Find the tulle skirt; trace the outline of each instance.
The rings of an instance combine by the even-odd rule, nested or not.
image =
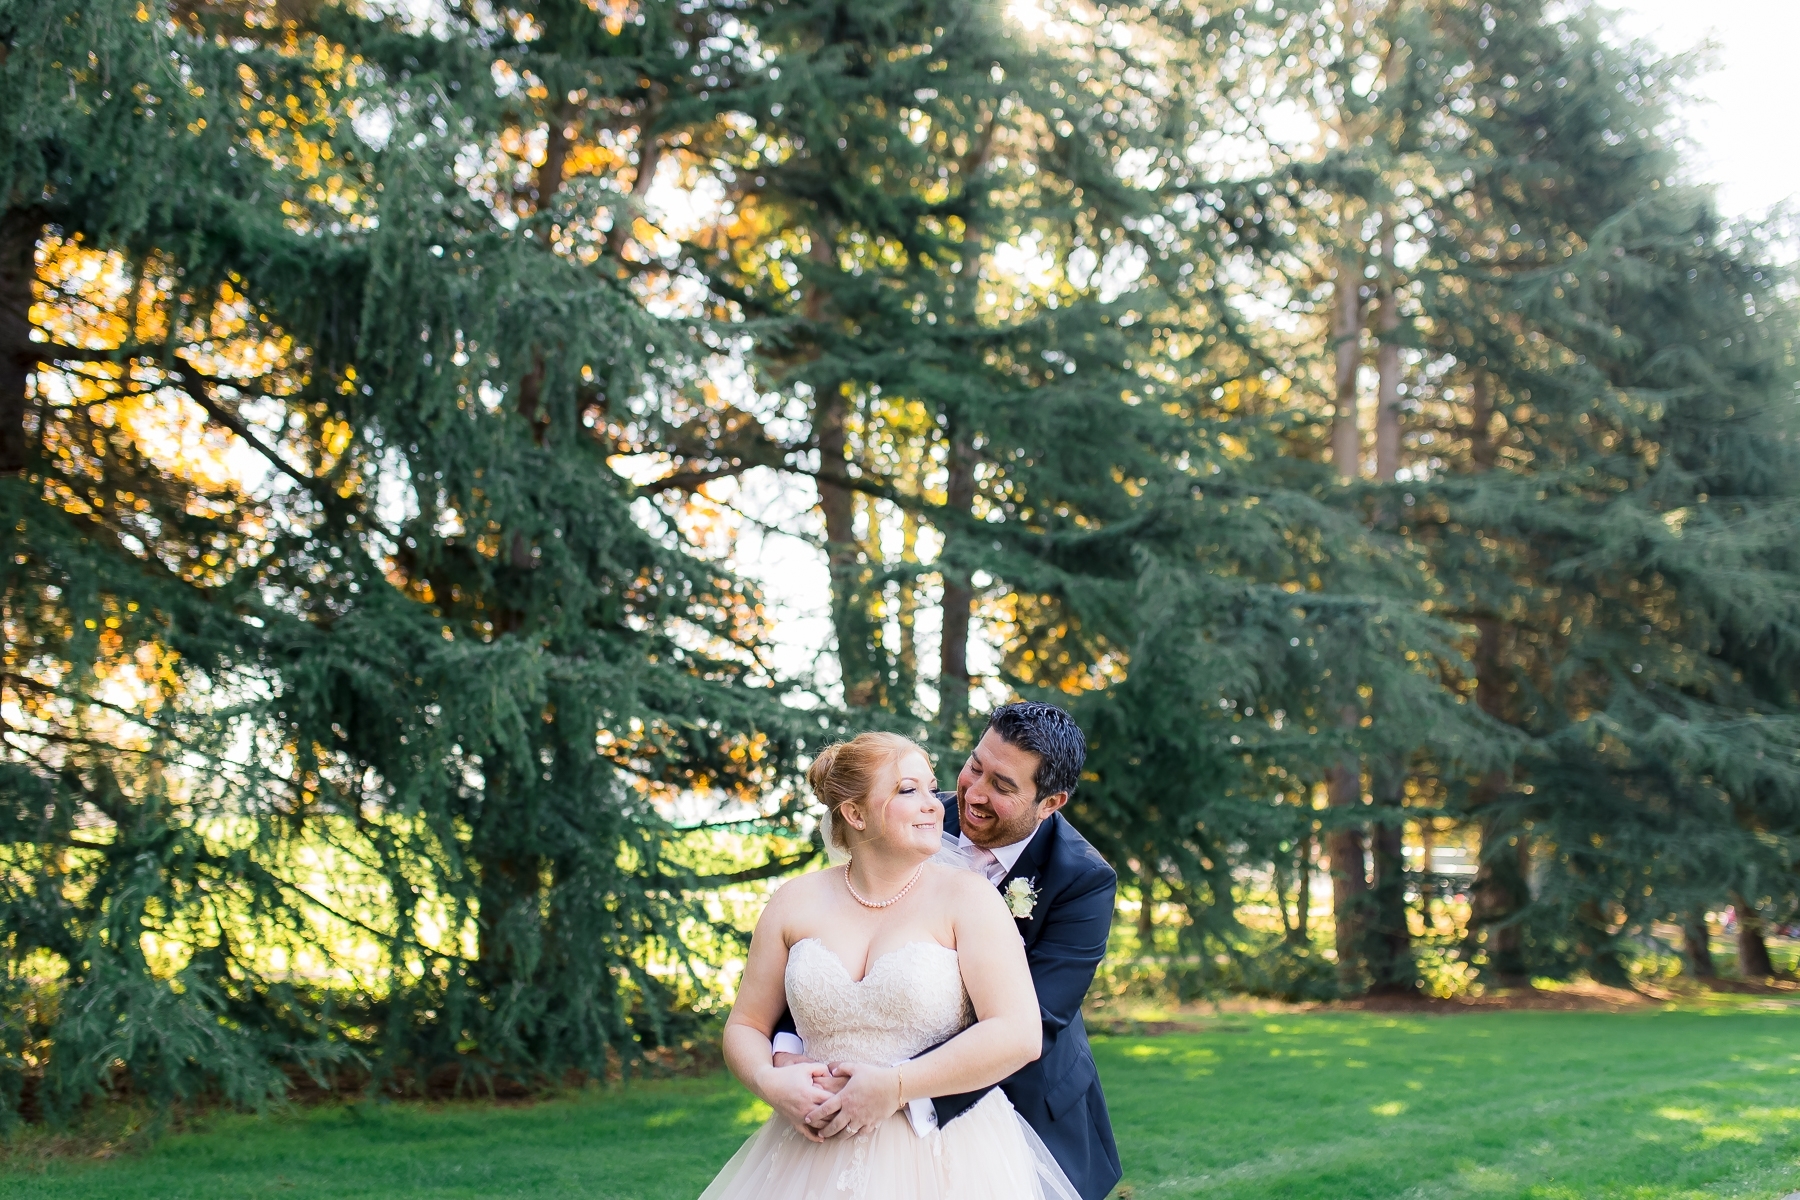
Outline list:
[[[900,1112],[869,1131],[820,1143],[808,1140],[777,1115],[748,1139],[701,1196],[700,1200],[1079,1200],[1078,1194],[1041,1140],[997,1088],[943,1128],[920,1137]]]

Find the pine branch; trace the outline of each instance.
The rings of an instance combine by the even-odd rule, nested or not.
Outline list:
[[[696,877],[689,881],[682,882],[671,876],[662,875],[657,878],[665,886],[677,884],[691,890],[713,889],[730,884],[755,881],[777,877],[788,873],[816,859],[821,852],[821,848],[816,845],[803,852],[783,858],[773,859],[759,867],[723,874]]]
[[[291,466],[271,447],[261,440],[239,416],[225,407],[213,393],[220,386],[236,386],[232,381],[209,375],[174,357],[168,344],[140,344],[112,349],[94,349],[50,343],[33,343],[34,355],[39,363],[64,362],[87,362],[123,365],[133,360],[150,359],[155,367],[183,385],[186,392],[207,414],[254,449],[275,468],[314,495],[323,498],[319,488],[323,482]]]
[[[321,490],[323,481],[294,468],[271,447],[262,441],[237,414],[226,408],[217,397],[216,390],[222,384],[230,386],[229,381],[220,380],[186,365],[178,368],[165,367],[169,374],[184,381],[191,380],[200,386],[187,388],[189,394],[202,409],[259,453],[269,463],[304,489],[323,501],[329,493]]]

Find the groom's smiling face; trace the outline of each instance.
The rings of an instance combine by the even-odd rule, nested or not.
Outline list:
[[[957,794],[961,830],[974,844],[988,848],[1010,845],[1031,837],[1040,822],[1061,807],[1069,799],[1065,792],[1037,799],[1035,777],[1042,756],[1007,743],[998,733],[991,729],[986,732],[958,775]]]

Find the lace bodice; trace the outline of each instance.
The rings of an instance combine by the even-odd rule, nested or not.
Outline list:
[[[956,951],[930,941],[911,942],[872,961],[863,980],[853,980],[844,964],[817,938],[805,938],[791,946],[784,980],[790,1010],[809,1057],[822,1062],[847,1061],[887,1066],[907,1060],[957,1034],[973,1021],[973,1011],[962,983]]]

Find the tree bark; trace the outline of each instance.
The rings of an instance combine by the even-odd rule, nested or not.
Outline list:
[[[1400,405],[1401,348],[1396,338],[1401,324],[1394,281],[1396,240],[1391,211],[1382,213],[1381,278],[1378,289],[1377,337],[1378,401],[1375,438],[1376,478],[1391,483],[1397,475],[1401,450]]]
[[[1470,890],[1471,911],[1468,938],[1470,952],[1485,938],[1486,973],[1501,987],[1528,986],[1530,981],[1522,930],[1515,919],[1530,901],[1523,864],[1529,860],[1529,848],[1523,831],[1487,813],[1508,788],[1507,772],[1491,771],[1478,783],[1471,798],[1471,808],[1480,815],[1477,871]],[[1476,617],[1478,639],[1475,658],[1477,706],[1495,720],[1506,721],[1509,690],[1506,681],[1505,628],[1495,617]],[[1478,472],[1494,468],[1498,451],[1491,433],[1494,412],[1488,375],[1480,370],[1473,372],[1470,433],[1472,462]]]
[[[1147,851],[1140,861],[1139,879],[1140,905],[1137,921],[1137,931],[1139,942],[1139,952],[1143,954],[1154,953],[1154,888],[1156,877]]]
[[[31,377],[36,365],[30,318],[35,276],[35,247],[43,225],[38,216],[27,210],[13,208],[0,217],[0,474],[23,473],[32,454],[25,426]]]
[[[1777,974],[1767,947],[1764,935],[1765,924],[1760,914],[1741,894],[1733,892],[1731,896],[1736,913],[1736,935],[1739,976],[1747,980],[1772,978]]]
[[[1284,943],[1291,943],[1293,939],[1293,928],[1288,914],[1286,884],[1286,867],[1277,856],[1271,863],[1271,883]]]
[[[1522,931],[1514,919],[1529,901],[1523,864],[1529,854],[1523,831],[1486,813],[1505,791],[1509,780],[1503,771],[1491,771],[1477,784],[1470,807],[1483,814],[1479,822],[1480,849],[1476,874],[1471,887],[1470,941],[1486,938],[1487,971],[1503,988],[1529,985]],[[1476,703],[1495,719],[1504,719],[1505,703],[1503,630],[1498,620],[1478,618]]]
[[[1357,417],[1357,375],[1361,357],[1360,339],[1363,320],[1361,295],[1361,257],[1346,248],[1340,253],[1334,286],[1334,315],[1332,331],[1335,361],[1334,415],[1331,431],[1332,458],[1339,477],[1345,480],[1354,479],[1358,473],[1360,456],[1360,434]]]
[[[1364,938],[1371,992],[1393,994],[1413,992],[1420,983],[1412,946],[1405,892],[1403,801],[1406,775],[1396,762],[1381,767],[1373,781],[1372,793],[1378,813],[1371,827],[1371,926]]]
[[[820,391],[816,396],[815,425],[821,472],[817,485],[820,509],[824,518],[831,589],[831,609],[845,705],[854,708],[867,707],[876,701],[878,683],[871,663],[871,631],[864,594],[866,569],[855,534],[855,492],[825,477],[843,473],[847,462],[846,420],[849,404],[838,387]]]
[[[565,106],[554,111],[547,120],[546,133],[545,158],[534,176],[531,193],[533,211],[541,213],[549,207],[562,186],[565,166],[570,145],[566,132],[567,125],[574,114]]]
[[[1418,821],[1420,840],[1420,859],[1419,872],[1421,877],[1420,898],[1422,923],[1427,936],[1433,938],[1436,934],[1436,918],[1432,903],[1436,886],[1435,872],[1434,819],[1426,818]]]
[[[492,804],[471,841],[470,850],[476,864],[477,975],[491,995],[530,979],[542,938],[541,873],[545,860],[531,848],[532,832],[528,822],[520,822],[510,805]],[[515,790],[506,770],[490,764],[485,772],[487,796],[494,802]]]
[[[1682,927],[1684,956],[1687,962],[1689,974],[1698,979],[1713,979],[1718,977],[1710,946],[1710,932],[1707,926],[1704,910],[1697,908],[1686,912]]]
[[[653,106],[643,113],[638,132],[638,162],[630,193],[632,201],[641,203],[643,197],[653,184],[663,148],[651,129],[658,117],[659,106]],[[622,252],[626,241],[630,236],[635,217],[635,206],[629,203],[615,210],[615,223],[608,232],[606,242],[609,252],[616,256]],[[815,234],[814,241],[815,250],[821,245],[820,240]],[[816,319],[815,315],[809,314],[809,319]]]
[[[1325,841],[1333,889],[1333,906],[1339,987],[1348,995],[1364,991],[1364,934],[1366,929],[1369,886],[1365,859],[1366,847],[1362,825],[1346,819],[1344,814],[1361,808],[1360,765],[1352,756],[1331,769],[1326,779],[1328,807],[1337,815]]]
[[[1405,895],[1404,832],[1403,812],[1406,776],[1402,755],[1388,755],[1372,767],[1372,799],[1379,812],[1371,827],[1372,873],[1372,926],[1365,940],[1372,990],[1385,993],[1411,992],[1418,986],[1418,974],[1413,952]],[[1395,235],[1391,211],[1383,211],[1377,330],[1378,403],[1376,429],[1376,479],[1389,484],[1396,479],[1400,453],[1399,402],[1401,359],[1395,336],[1400,326],[1394,282]],[[1391,511],[1377,514],[1375,524],[1382,528],[1393,520]]]
[[[899,711],[911,712],[916,704],[919,673],[916,620],[919,604],[918,585],[915,577],[909,576],[899,584],[897,602],[897,617],[899,629],[899,647],[895,662],[894,680],[895,706]],[[902,563],[910,566],[917,563],[917,545],[921,524],[916,513],[908,509],[902,515]]]
[[[1485,471],[1493,468],[1497,463],[1498,447],[1492,435],[1492,425],[1494,410],[1489,379],[1485,372],[1475,371],[1471,387],[1471,421],[1470,432],[1471,444],[1470,455],[1476,470]]]
[[[950,742],[966,718],[970,686],[967,659],[973,592],[965,564],[958,553],[966,535],[947,521],[941,558],[943,587],[939,683],[939,724],[943,737]],[[975,494],[974,472],[976,457],[971,438],[955,418],[950,424],[947,460],[946,506],[952,521],[970,514]]]
[[[1314,836],[1309,830],[1302,840],[1298,852],[1299,874],[1296,889],[1295,905],[1296,909],[1292,940],[1298,945],[1306,945],[1309,940],[1309,920],[1312,892],[1312,876],[1314,868]]]

